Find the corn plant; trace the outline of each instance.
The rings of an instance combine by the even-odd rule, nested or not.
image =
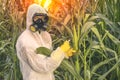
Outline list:
[[[119,80],[120,78],[120,65],[119,67],[120,59],[120,40],[119,42],[120,36],[119,28],[120,24],[120,12],[119,8],[120,2],[119,0],[73,0],[70,5],[71,9],[70,10],[70,17],[68,16],[65,20],[65,22],[60,23],[58,18],[58,20],[54,19],[50,21],[53,23],[52,21],[57,21],[59,24],[56,25],[50,24],[49,32],[51,33],[53,40],[53,45],[54,49],[59,46],[66,40],[70,40],[71,45],[76,51],[73,56],[68,59],[65,59],[60,66],[55,72],[55,74],[56,80]],[[15,48],[14,46],[16,42],[16,39],[22,30],[24,30],[25,24],[24,14],[18,11],[17,12],[17,7],[14,12],[14,8],[16,5],[16,0],[0,0],[0,11],[1,9],[0,16],[0,80],[21,80],[22,78],[19,68],[19,62],[17,58]],[[18,20],[18,14],[20,18]],[[62,27],[56,27],[60,25]],[[11,10],[10,6],[12,6]],[[65,1],[68,2],[67,0]],[[69,18],[71,19],[66,19]]]
[[[0,80],[18,80],[22,79],[19,67],[19,61],[18,61],[15,49],[16,38],[17,38],[20,31],[19,32],[17,26],[19,25],[17,21],[16,23],[15,17],[12,14],[10,10],[9,12],[8,3],[9,1],[4,4],[2,1],[3,0],[0,0],[0,11],[1,9],[0,16]]]
[[[63,36],[67,36],[67,37],[63,39],[63,38],[59,41],[64,41],[65,39],[69,39],[72,41],[71,43],[75,50],[77,50],[77,53],[72,57],[69,60],[63,61],[62,66],[61,64],[62,69],[65,69],[65,71],[60,73],[59,70],[56,72],[58,75],[62,74],[64,75],[61,75],[61,78],[57,76],[58,80],[62,79],[67,80],[114,80],[112,79],[118,80],[119,78],[119,56],[119,49],[120,41],[114,36],[116,35],[111,34],[111,31],[115,33],[116,32],[119,34],[116,30],[120,30],[115,26],[114,22],[107,20],[109,19],[105,17],[101,14],[97,14],[91,13],[94,15],[88,14],[81,15],[86,17],[82,17],[82,21],[81,19],[79,11],[78,10],[78,14],[73,13],[74,15],[73,16],[74,25],[70,26],[64,26],[65,28],[65,32],[63,32],[62,34],[62,38]],[[77,17],[77,20],[74,20],[74,16],[75,17]],[[101,1],[98,0],[96,4]],[[58,32],[59,31],[61,33],[59,28]],[[110,30],[113,29],[114,29],[114,31]],[[74,77],[70,77],[70,75],[72,76]],[[66,33],[66,31],[67,31],[69,32]],[[95,6],[96,8],[98,7],[96,6]],[[108,76],[112,75],[111,76],[111,77]],[[114,48],[116,47],[117,49]],[[77,15],[79,16],[76,16]],[[115,27],[112,27],[113,26]]]

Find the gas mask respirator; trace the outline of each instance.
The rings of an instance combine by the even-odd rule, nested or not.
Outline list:
[[[32,20],[33,24],[30,26],[30,30],[34,32],[42,30],[45,31],[47,27],[47,23],[49,19],[48,15],[44,13],[35,13],[32,18]]]

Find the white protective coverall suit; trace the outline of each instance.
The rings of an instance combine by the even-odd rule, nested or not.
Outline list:
[[[39,31],[33,32],[29,29],[31,24],[32,24],[32,18],[35,13],[46,13],[46,11],[40,6],[36,4],[32,4],[28,9],[27,13],[26,26],[27,26],[25,31],[20,35],[17,41],[16,46],[17,55],[20,62],[20,68],[22,73],[23,79],[24,80],[55,80],[54,77],[53,72],[60,64],[64,58],[65,57],[64,53],[61,49],[60,47],[59,47],[51,53],[50,57],[48,57],[42,54],[36,54],[35,52],[36,48],[41,47],[45,47],[51,49],[52,49],[52,42],[50,34],[46,31],[42,31],[41,33],[37,32]]]

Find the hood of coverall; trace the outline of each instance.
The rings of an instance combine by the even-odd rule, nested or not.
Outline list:
[[[29,6],[28,9],[26,19],[26,29],[29,29],[31,24],[33,23],[32,18],[35,13],[43,13],[47,14],[47,13],[44,8],[37,4],[33,4]]]

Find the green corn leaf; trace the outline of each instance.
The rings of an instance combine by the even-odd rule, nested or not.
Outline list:
[[[49,49],[45,47],[40,47],[36,49],[36,53],[38,54],[42,54],[45,55],[50,56],[50,53],[53,52]]]
[[[113,54],[116,60],[118,60],[118,54],[116,53],[117,52],[111,49],[106,47],[105,50]]]
[[[101,76],[97,79],[99,80],[104,80],[108,74],[119,66],[120,60],[120,58],[115,65],[111,68],[109,69],[111,70],[109,70]]]
[[[111,34],[110,35],[109,31],[105,30],[109,38],[116,44],[120,44],[120,41]]]
[[[120,25],[120,22],[117,23]]]
[[[78,50],[78,38],[77,31],[75,26],[73,26],[73,41],[74,49],[77,50]]]
[[[97,37],[100,42],[101,49],[102,48],[104,48],[104,44],[103,44],[101,36],[97,28],[96,27],[92,27],[91,29]]]
[[[90,16],[90,14],[86,14],[84,19],[83,22],[85,23],[88,19]]]
[[[109,63],[111,61],[116,59],[114,58],[110,58],[112,59],[107,59],[99,63],[94,66],[93,67],[91,72],[94,73],[95,73],[97,69],[98,69],[102,66]]]
[[[80,66],[79,57],[77,55],[77,60],[75,62],[75,67],[78,74],[80,71]]]
[[[90,70],[86,70],[86,76],[87,80],[90,80],[91,77]]]
[[[71,29],[67,26],[65,26],[66,29],[70,37],[73,37],[73,34]]]
[[[100,42],[101,42],[102,39],[101,38],[100,33],[99,33],[97,28],[96,27],[92,27],[91,29],[97,37]]]
[[[89,29],[95,25],[95,23],[91,21],[90,22],[86,22],[82,27],[81,33],[82,35],[86,33],[86,31],[87,33]]]
[[[91,21],[96,19],[100,17],[97,16],[93,16],[91,17],[87,20]]]
[[[66,60],[63,61],[61,66],[67,70],[78,80],[83,80],[83,78],[78,74],[80,73],[76,73],[78,72],[74,69],[74,67],[70,64],[71,63]]]
[[[115,31],[116,33],[117,28],[115,24],[106,17],[104,15],[100,14],[95,14],[105,21],[106,24],[109,25],[109,26],[113,32]]]
[[[77,26],[77,30],[78,40],[79,41],[81,34],[81,32],[80,34],[82,24],[80,22]]]

